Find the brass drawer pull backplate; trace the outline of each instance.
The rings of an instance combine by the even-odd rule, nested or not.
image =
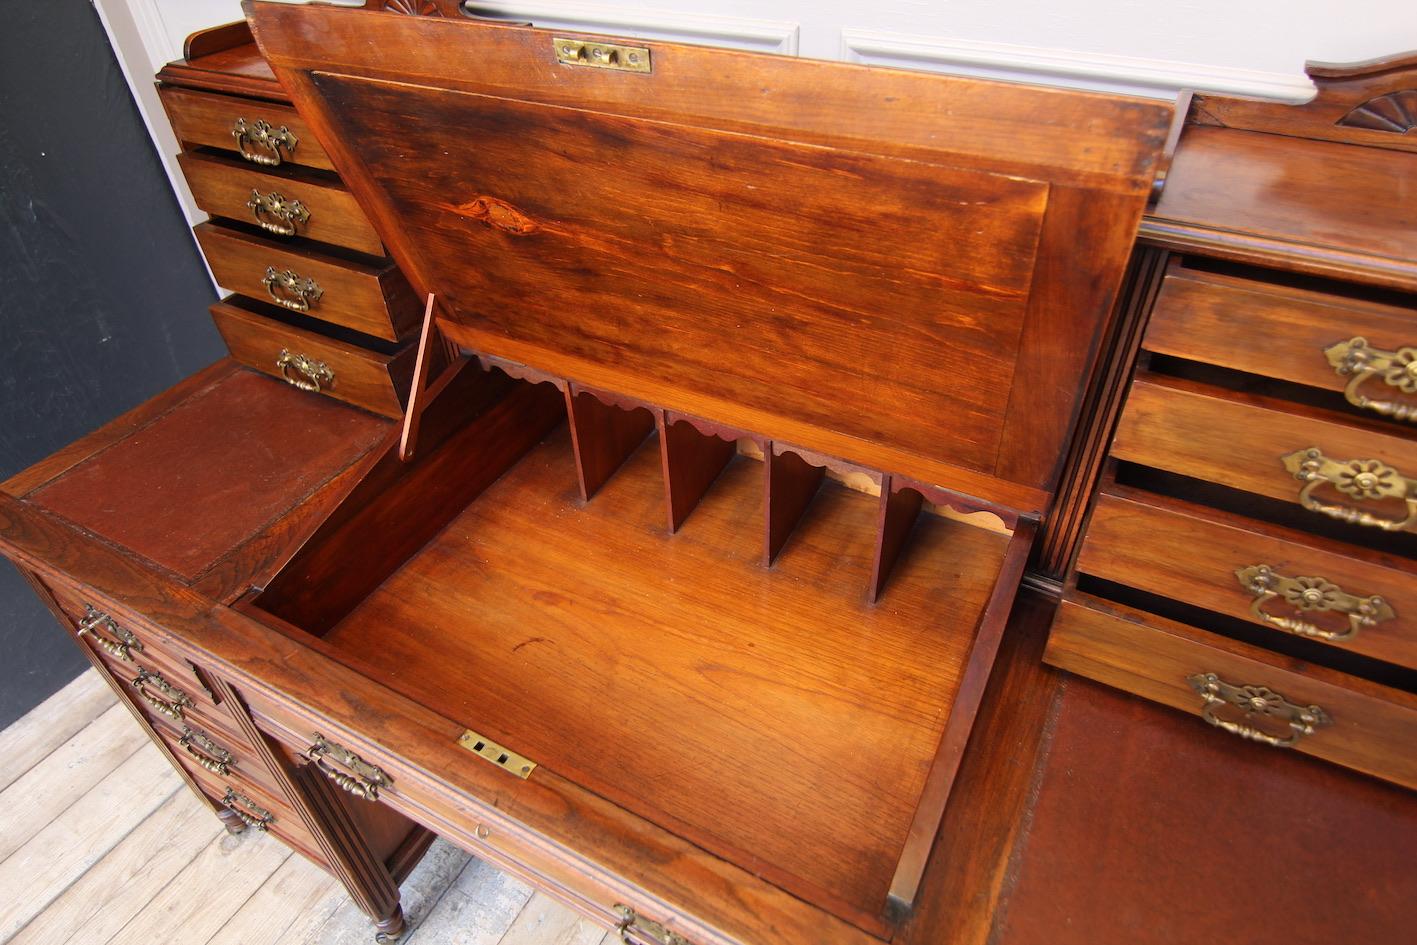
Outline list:
[[[263,194],[254,188],[245,206],[251,211],[256,222],[264,229],[270,232],[285,236],[297,235],[300,227],[309,222],[310,211],[297,199],[289,199],[277,192]]]
[[[261,280],[271,300],[279,305],[297,312],[308,312],[313,304],[319,301],[323,294],[323,290],[311,277],[303,277],[291,270],[282,271],[271,265],[266,270]]]
[[[141,667],[136,676],[131,680],[131,684],[141,699],[156,712],[176,721],[184,721],[183,709],[194,705],[192,699],[184,692],[171,684],[158,673]]]
[[[1417,423],[1417,401],[1408,402],[1371,398],[1360,389],[1371,380],[1379,379],[1388,386],[1404,394],[1411,395],[1417,394],[1417,347],[1404,346],[1390,352],[1371,347],[1364,337],[1356,337],[1325,349],[1324,354],[1338,375],[1350,378],[1343,394],[1346,400],[1353,405],[1396,420]]]
[[[1417,523],[1417,482],[1393,467],[1375,459],[1330,460],[1315,446],[1285,455],[1281,461],[1288,472],[1304,484],[1299,494],[1299,502],[1304,508],[1348,523],[1390,531],[1403,531]],[[1362,502],[1404,502],[1406,512],[1402,518],[1386,517],[1349,504],[1326,502],[1316,496],[1316,491],[1324,485],[1352,500]]]
[[[1208,723],[1242,738],[1281,748],[1294,746],[1302,737],[1313,734],[1317,728],[1333,723],[1328,714],[1318,705],[1301,706],[1291,703],[1281,695],[1264,686],[1231,684],[1221,679],[1214,672],[1189,676],[1186,681],[1203,698],[1203,717]],[[1276,731],[1281,724],[1284,728]]]
[[[268,827],[274,820],[274,814],[257,804],[251,798],[227,786],[221,802],[223,806],[230,810],[248,827],[261,831],[266,831]]]
[[[77,634],[81,637],[88,636],[95,644],[115,658],[128,662],[133,662],[132,652],[143,652],[143,644],[129,631],[123,628],[109,615],[86,603],[84,619],[77,626]],[[98,631],[101,627],[108,636]]]
[[[1242,588],[1255,596],[1250,608],[1255,617],[1269,625],[1294,634],[1335,642],[1352,640],[1361,629],[1395,617],[1392,607],[1382,598],[1376,595],[1364,597],[1349,593],[1324,578],[1307,576],[1291,577],[1278,574],[1269,565],[1261,564],[1237,569],[1235,574]],[[1325,629],[1301,617],[1286,617],[1270,613],[1264,607],[1274,599],[1280,599],[1302,615],[1332,612],[1348,616],[1348,626],[1341,630]]]
[[[229,775],[231,766],[235,760],[232,754],[201,733],[184,726],[179,745],[203,768],[213,773],[224,776]]]
[[[616,904],[613,909],[620,917],[614,928],[620,935],[621,941],[627,945],[690,945],[689,941],[681,935],[669,930],[663,925],[639,916],[633,908],[623,904]]]
[[[379,789],[391,786],[392,780],[382,769],[365,761],[353,752],[316,734],[313,745],[305,752],[307,758],[336,785],[355,796],[377,801]],[[348,770],[340,770],[332,765],[331,761]]]
[[[280,165],[284,157],[289,157],[298,145],[298,138],[285,126],[274,128],[264,120],[247,121],[244,117],[238,117],[232,125],[232,134],[239,152],[244,159],[250,162],[266,166]]]
[[[281,374],[288,383],[302,390],[319,393],[326,386],[333,384],[335,377],[333,370],[323,362],[312,359],[302,354],[294,354],[287,349],[282,349],[276,360],[276,365]]]

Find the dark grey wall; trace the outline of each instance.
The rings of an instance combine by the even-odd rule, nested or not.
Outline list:
[[[94,9],[87,0],[0,1],[0,479],[8,477],[221,356],[225,352],[205,310],[215,294]],[[76,676],[87,664],[11,566],[0,563],[0,729]]]

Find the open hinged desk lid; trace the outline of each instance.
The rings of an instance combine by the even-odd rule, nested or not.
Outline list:
[[[326,7],[247,3],[257,41],[417,291],[436,294],[441,332],[466,350],[526,365],[586,386],[1032,514],[1045,508],[1099,333],[1124,268],[1171,113],[1170,105],[1142,100],[662,43],[615,51],[547,30]],[[596,53],[615,57],[618,68],[594,67]]]

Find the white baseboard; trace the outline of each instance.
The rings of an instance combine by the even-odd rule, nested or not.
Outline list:
[[[755,51],[798,55],[799,24],[791,21],[690,13],[642,8],[628,5],[578,0],[511,0],[503,3],[470,3],[467,10],[480,16],[529,21],[538,27],[618,34],[634,37],[733,47]]]
[[[1313,96],[1314,88],[1305,77],[1280,73],[1069,50],[849,28],[841,31],[841,59],[854,62],[957,73],[1009,80],[1071,86],[1170,99],[1182,88],[1236,95],[1301,102]]]

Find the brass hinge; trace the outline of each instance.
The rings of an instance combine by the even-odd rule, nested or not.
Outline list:
[[[552,40],[557,60],[561,64],[584,66],[645,74],[651,73],[651,57],[649,48],[600,43],[557,37]]]
[[[528,778],[537,765],[531,760],[469,729],[459,737],[458,744],[486,760],[524,779]]]

